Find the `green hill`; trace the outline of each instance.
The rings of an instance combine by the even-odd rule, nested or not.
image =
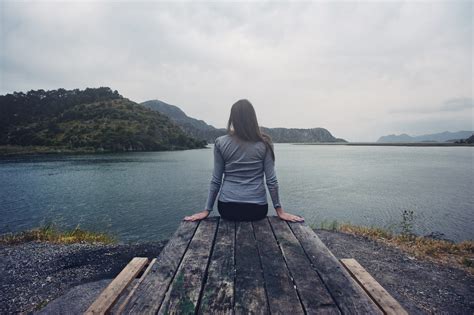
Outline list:
[[[124,151],[154,151],[199,148],[204,147],[205,143],[188,136],[166,116],[131,101],[123,97],[116,91],[103,87],[98,89],[74,90],[66,90],[62,89],[50,91],[39,90],[26,93],[16,93],[0,96],[0,145],[59,147],[76,150],[103,151],[117,152]]]

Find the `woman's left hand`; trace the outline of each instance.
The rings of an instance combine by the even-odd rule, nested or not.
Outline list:
[[[186,216],[185,215],[184,220],[189,221],[193,221],[205,219],[209,214],[210,212],[207,210],[203,210],[205,211],[202,211],[190,216]]]

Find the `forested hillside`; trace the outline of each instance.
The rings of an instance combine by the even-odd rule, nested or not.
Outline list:
[[[16,93],[0,96],[0,144],[5,145],[61,147],[76,149],[85,148],[96,151],[146,151],[183,149],[204,147],[205,143],[188,136],[166,116],[131,101],[121,96],[118,92],[105,87],[95,89],[75,90],[66,90],[62,89],[49,91],[39,90],[26,93]]]

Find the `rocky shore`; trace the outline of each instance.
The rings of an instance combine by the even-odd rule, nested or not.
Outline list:
[[[43,242],[31,242],[14,245],[0,245],[0,314],[6,314],[22,312],[33,312],[44,308],[48,303],[64,294],[76,286],[114,278],[128,262],[135,256],[154,257],[160,253],[167,241],[153,243],[127,244],[74,244],[66,245]]]
[[[0,245],[0,313],[37,312],[48,314],[61,314],[66,308],[70,314],[83,312],[94,298],[129,261],[133,256],[156,257],[165,245],[166,241],[151,243],[127,244],[80,244],[64,245],[39,242],[31,242],[14,245]],[[354,258],[402,304],[410,314],[429,314],[433,313],[474,314],[474,276],[465,271],[426,261],[419,260],[393,247],[362,237],[333,231],[315,230],[322,240],[338,258]]]

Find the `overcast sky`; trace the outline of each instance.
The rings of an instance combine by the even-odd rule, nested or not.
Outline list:
[[[36,89],[79,88],[109,86],[135,102],[157,99],[177,105],[190,116],[201,119],[217,127],[224,127],[232,104],[240,98],[247,98],[254,104],[260,124],[268,127],[327,128],[333,135],[352,141],[376,141],[380,136],[395,133],[420,134],[474,129],[473,88],[473,8],[472,1],[374,2],[347,1],[317,2],[239,2],[227,3],[205,2],[194,3],[103,1],[39,1],[29,2],[1,0],[0,94]]]

